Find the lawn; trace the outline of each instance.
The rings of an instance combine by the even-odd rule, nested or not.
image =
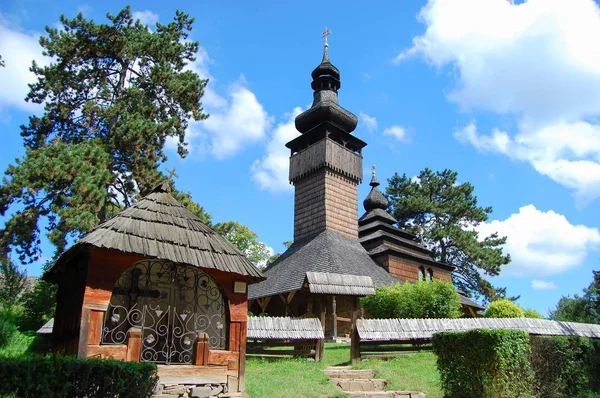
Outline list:
[[[259,359],[248,359],[246,363],[246,390],[251,398],[260,397],[283,397],[287,398],[300,397],[343,397],[344,395],[332,386],[322,372],[327,366],[338,365],[349,365],[350,353],[350,348],[349,344],[326,343],[323,362],[314,362],[301,359],[293,359],[270,362]],[[435,356],[431,353],[427,352],[408,357],[397,358],[392,360],[369,360],[356,364],[355,368],[368,368],[377,370],[377,377],[387,379],[388,383],[388,390],[413,390],[425,392],[428,398],[439,398],[443,397],[440,387],[439,375],[435,365]]]

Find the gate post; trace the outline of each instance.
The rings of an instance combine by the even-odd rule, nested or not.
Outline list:
[[[195,363],[196,366],[203,366],[208,365],[209,348],[208,337],[208,333],[201,333],[198,337],[196,344],[196,348]]]
[[[131,328],[128,333],[128,338],[126,356],[126,361],[130,361],[139,362],[140,360],[141,346],[142,346],[141,337],[141,328]]]

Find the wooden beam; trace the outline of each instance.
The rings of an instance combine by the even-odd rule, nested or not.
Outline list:
[[[336,304],[336,297],[334,294],[332,297],[332,306],[333,326],[333,336],[334,338],[337,337],[338,333],[337,327],[337,323]]]

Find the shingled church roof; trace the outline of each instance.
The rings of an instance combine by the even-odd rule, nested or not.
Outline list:
[[[231,243],[201,222],[199,218],[171,196],[169,184],[165,182],[158,186],[148,195],[130,207],[98,226],[61,255],[49,273],[56,273],[73,256],[88,246],[117,250],[123,252],[161,259],[203,268],[220,270],[246,276],[252,281],[264,280],[264,275]]]
[[[330,230],[326,230],[315,236],[292,244],[265,272],[267,277],[266,281],[249,286],[249,299],[253,299],[298,290],[302,288],[307,272],[317,272],[363,276],[367,276],[371,278],[375,286],[387,285],[398,281],[390,275],[382,268],[375,263],[357,240]]]

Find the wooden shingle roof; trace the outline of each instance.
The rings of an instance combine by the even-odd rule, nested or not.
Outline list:
[[[326,230],[315,236],[292,244],[280,257],[269,266],[265,272],[267,280],[248,287],[248,299],[254,299],[299,290],[303,287],[308,272],[315,272],[337,274],[343,274],[370,277],[374,286],[386,285],[399,281],[394,278],[383,268],[376,264],[357,240],[331,230]]]
[[[476,329],[511,329],[522,330],[534,335],[561,336],[576,336],[600,339],[600,325],[527,318],[463,318],[461,319],[358,319],[356,325],[361,340],[373,340],[378,341],[416,339],[429,339],[435,332],[464,331]]]
[[[290,339],[294,340],[301,339],[324,339],[324,333],[319,319],[315,318],[301,318],[279,317],[264,317],[248,317],[247,338],[252,339]]]
[[[49,273],[54,272],[74,254],[87,246],[117,250],[122,252],[171,261],[192,266],[229,272],[249,277],[251,282],[265,279],[264,275],[231,243],[201,222],[199,218],[170,195],[170,188],[166,182],[157,187],[148,195],[114,217],[101,224],[63,253]]]

